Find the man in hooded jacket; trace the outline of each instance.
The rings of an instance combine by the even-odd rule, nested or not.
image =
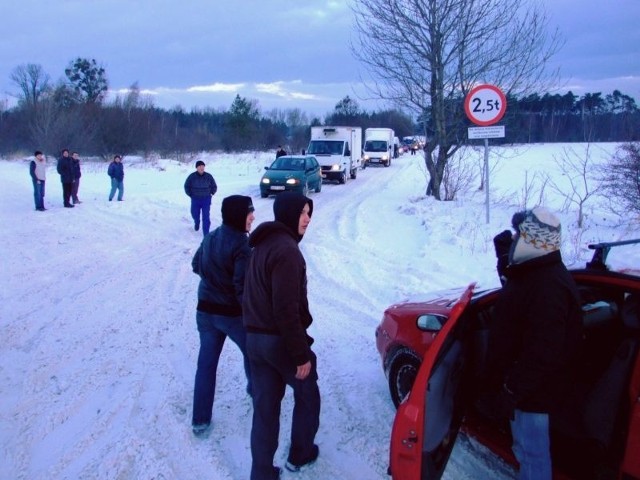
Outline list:
[[[248,243],[248,233],[255,218],[251,197],[239,195],[232,195],[223,199],[221,209],[222,225],[204,237],[192,260],[192,269],[200,278],[196,318],[200,341],[200,347],[195,378],[193,405],[192,427],[194,435],[203,436],[210,428],[216,384],[218,362],[227,336],[237,344],[243,356],[245,372],[247,379],[247,392],[251,394],[250,368],[246,353],[246,336],[242,320],[242,304],[246,266],[251,252]]]
[[[286,469],[296,471],[316,460],[320,451],[314,440],[319,427],[320,397],[317,381],[316,356],[311,349],[313,339],[306,333],[312,321],[307,298],[306,264],[298,245],[305,233],[313,212],[313,201],[299,193],[285,192],[278,195],[274,202],[275,221],[262,223],[250,236],[249,244],[253,249],[246,274],[243,304],[243,319],[247,334],[247,351],[251,367],[254,411],[251,436],[252,467],[250,480],[270,480],[279,478],[282,469],[272,464],[278,445],[280,408],[287,384],[293,389],[295,405],[292,418],[291,441]]]

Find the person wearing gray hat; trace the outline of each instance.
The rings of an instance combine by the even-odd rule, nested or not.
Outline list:
[[[551,462],[549,424],[550,417],[562,409],[563,399],[569,397],[571,381],[575,376],[581,340],[582,316],[579,293],[575,282],[563,263],[560,251],[561,233],[560,219],[545,207],[536,207],[513,214],[512,224],[515,234],[505,231],[494,237],[499,272],[503,286],[495,306],[494,319],[490,327],[488,369],[491,373],[486,383],[492,394],[484,404],[497,420],[510,420],[514,454],[519,464],[519,479],[551,480],[552,467]]]
[[[242,301],[244,293],[245,270],[251,251],[248,245],[248,234],[255,218],[253,205],[250,197],[239,195],[233,195],[223,199],[221,209],[223,224],[204,237],[192,260],[192,269],[200,278],[196,311],[196,319],[200,342],[194,388],[192,426],[194,435],[202,436],[208,431],[211,424],[217,374],[217,366],[223,346],[227,337],[237,344],[243,356],[245,373],[247,380],[247,391],[250,395],[252,390],[249,363],[246,354],[246,336],[242,321]]]

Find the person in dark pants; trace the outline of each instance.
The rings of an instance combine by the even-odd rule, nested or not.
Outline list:
[[[73,176],[73,181],[71,195],[74,206],[76,204],[82,203],[78,197],[79,186],[81,175],[81,169],[79,156],[77,152],[73,152],[72,156]]]
[[[198,231],[200,227],[200,218],[202,215],[202,221],[203,235],[208,235],[210,228],[210,209],[212,197],[217,191],[217,185],[212,175],[205,171],[205,163],[199,159],[196,163],[196,171],[191,173],[187,178],[184,185],[185,194],[191,198],[191,215],[194,221],[194,230]]]
[[[124,188],[123,184],[124,174],[124,168],[121,159],[121,155],[115,155],[113,160],[110,164],[108,168],[108,174],[111,179],[111,188],[109,196],[109,201],[112,201],[115,194],[118,190],[118,195],[117,200],[122,202],[123,198],[123,192]]]
[[[75,206],[71,204],[71,198],[73,182],[73,169],[72,160],[69,154],[69,149],[62,149],[62,155],[59,159],[57,165],[57,171],[60,175],[63,193],[63,203],[65,208],[72,208]]]
[[[250,480],[270,480],[279,478],[282,469],[272,464],[278,445],[281,402],[288,384],[293,390],[295,404],[292,417],[291,440],[286,468],[295,472],[317,460],[319,449],[314,440],[319,427],[320,397],[315,353],[311,350],[313,339],[306,333],[313,320],[309,310],[307,295],[306,263],[298,245],[306,231],[313,211],[313,201],[299,193],[287,192],[278,195],[274,202],[275,221],[262,223],[249,237],[249,246],[253,248],[246,275],[243,303],[243,319],[247,334],[247,351],[251,367],[254,409],[251,436],[252,467]]]
[[[35,151],[34,155],[35,159],[30,162],[30,177],[31,175],[34,191],[34,195],[35,209],[38,211],[45,211],[44,202],[45,191],[46,171],[46,159],[41,151]]]
[[[511,222],[516,232],[510,244],[507,230],[494,238],[498,263],[498,272],[504,285],[495,306],[495,322],[490,326],[489,355],[490,382],[497,394],[491,404],[496,417],[511,420],[514,453],[519,464],[519,479],[552,480],[549,422],[549,417],[560,410],[563,400],[570,392],[571,379],[575,377],[582,336],[582,317],[579,294],[576,284],[564,265],[560,253],[560,220],[543,206],[515,213]],[[504,259],[504,254],[508,254],[508,265]]]
[[[197,436],[201,436],[208,431],[211,422],[216,383],[217,367],[220,355],[227,337],[237,344],[244,357],[244,367],[247,380],[247,392],[251,395],[251,383],[250,368],[246,353],[246,336],[242,319],[242,303],[246,267],[251,251],[248,245],[248,233],[255,218],[253,205],[250,197],[238,195],[223,198],[221,211],[223,223],[204,238],[192,260],[192,270],[200,276],[196,317],[200,341],[200,347],[195,378],[192,424],[193,433]]]

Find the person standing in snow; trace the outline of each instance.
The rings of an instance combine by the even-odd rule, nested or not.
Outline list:
[[[560,220],[543,206],[514,214],[511,223],[516,232],[510,246],[506,240],[507,234],[503,232],[494,238],[500,276],[504,285],[495,307],[495,322],[490,326],[489,355],[491,378],[489,382],[498,393],[491,404],[496,416],[510,419],[514,454],[519,463],[519,479],[552,480],[549,429],[549,418],[561,405],[571,382],[581,341],[582,316],[578,291],[575,283],[562,261],[560,250]],[[503,255],[508,254],[508,265],[504,265]]]
[[[191,201],[191,215],[194,221],[194,230],[198,231],[200,227],[200,216],[202,220],[203,235],[208,235],[210,228],[210,209],[212,197],[217,191],[217,185],[213,176],[205,171],[205,163],[199,159],[196,163],[196,171],[191,173],[185,181],[184,188],[186,195],[190,197]]]
[[[113,160],[110,164],[108,168],[108,174],[111,179],[111,188],[109,196],[109,201],[112,201],[115,195],[117,189],[118,195],[117,201],[123,201],[123,192],[124,188],[123,184],[124,174],[124,168],[121,159],[121,155],[115,155]]]
[[[71,196],[73,181],[73,169],[72,160],[69,154],[69,149],[62,149],[62,155],[59,159],[57,165],[57,171],[60,175],[63,193],[63,204],[65,208],[72,208],[75,206],[71,204]]]
[[[280,407],[287,384],[293,389],[295,404],[292,417],[291,440],[286,468],[294,472],[316,460],[320,451],[314,440],[319,427],[320,395],[317,382],[316,357],[311,348],[314,339],[306,333],[313,320],[309,310],[307,295],[306,263],[298,245],[302,239],[310,222],[313,211],[313,201],[299,193],[285,192],[278,195],[274,202],[275,221],[262,223],[249,237],[249,246],[253,248],[246,275],[243,309],[243,319],[247,334],[247,351],[251,367],[254,409],[251,434],[251,449],[252,457],[251,480],[268,480],[280,478],[281,469],[272,463],[278,446]]]
[[[45,191],[46,169],[46,159],[41,151],[35,151],[34,155],[35,159],[30,162],[30,177],[31,175],[34,191],[34,199],[36,211],[45,211],[44,202]]]
[[[77,204],[82,203],[78,197],[78,193],[81,174],[81,169],[79,156],[77,152],[73,152],[72,157],[73,177],[73,181],[71,193],[72,200],[74,205]]]
[[[248,233],[255,218],[253,205],[250,196],[233,195],[223,199],[221,210],[223,224],[204,237],[192,260],[192,270],[200,276],[196,317],[200,340],[200,347],[195,378],[193,405],[192,428],[194,435],[201,436],[210,428],[215,391],[217,366],[224,343],[227,337],[237,344],[243,356],[245,373],[248,382],[247,393],[252,394],[250,368],[246,352],[246,336],[242,319],[242,306],[246,266],[251,252],[248,243]]]
[[[276,159],[282,156],[288,155],[285,149],[280,145],[278,145],[278,148],[276,152]]]

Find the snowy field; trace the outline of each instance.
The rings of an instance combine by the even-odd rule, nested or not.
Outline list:
[[[108,202],[107,163],[84,162],[79,195],[83,203],[73,209],[62,208],[61,186],[53,157],[49,156],[44,212],[35,212],[27,159],[0,160],[0,268],[0,479],[247,479],[250,468],[249,440],[252,406],[245,392],[241,356],[234,344],[228,343],[221,358],[211,434],[207,439],[194,438],[190,426],[193,383],[199,342],[195,320],[197,276],[191,272],[190,261],[203,236],[193,228],[183,184],[196,159],[185,165],[166,158],[152,161],[125,157],[124,202]],[[456,201],[438,202],[424,196],[426,178],[421,156],[403,155],[388,168],[367,168],[346,185],[325,184],[320,194],[311,193],[315,206],[312,222],[300,246],[308,263],[309,294],[322,398],[321,426],[317,439],[321,454],[315,466],[296,474],[283,472],[283,479],[387,480],[389,434],[395,413],[375,346],[374,331],[386,306],[429,291],[479,282],[482,287],[498,285],[492,237],[509,226],[511,216],[528,197],[531,208],[540,200],[559,212],[563,225],[563,255],[567,264],[580,264],[591,257],[588,243],[640,237],[636,220],[622,222],[605,208],[606,201],[598,196],[587,203],[584,230],[577,230],[575,205],[565,209],[566,198],[548,186],[542,189],[537,172],[546,172],[568,194],[567,175],[559,174],[558,159],[567,145],[538,145],[491,149],[491,222],[486,224],[484,200],[477,177]],[[252,195],[256,211],[256,223],[272,219],[273,198],[260,199],[257,182],[273,154],[201,154],[220,187],[212,205],[213,228],[219,224],[221,199],[230,194]],[[460,436],[444,479],[512,479],[512,470],[474,441]],[[275,461],[281,466],[286,459],[292,403],[290,390],[283,403],[280,445]],[[614,144],[591,145],[593,160],[598,163],[616,148]],[[472,173],[477,175],[481,150],[473,152]],[[621,262],[639,266],[638,256],[628,254]],[[572,145],[580,153],[586,146]]]

